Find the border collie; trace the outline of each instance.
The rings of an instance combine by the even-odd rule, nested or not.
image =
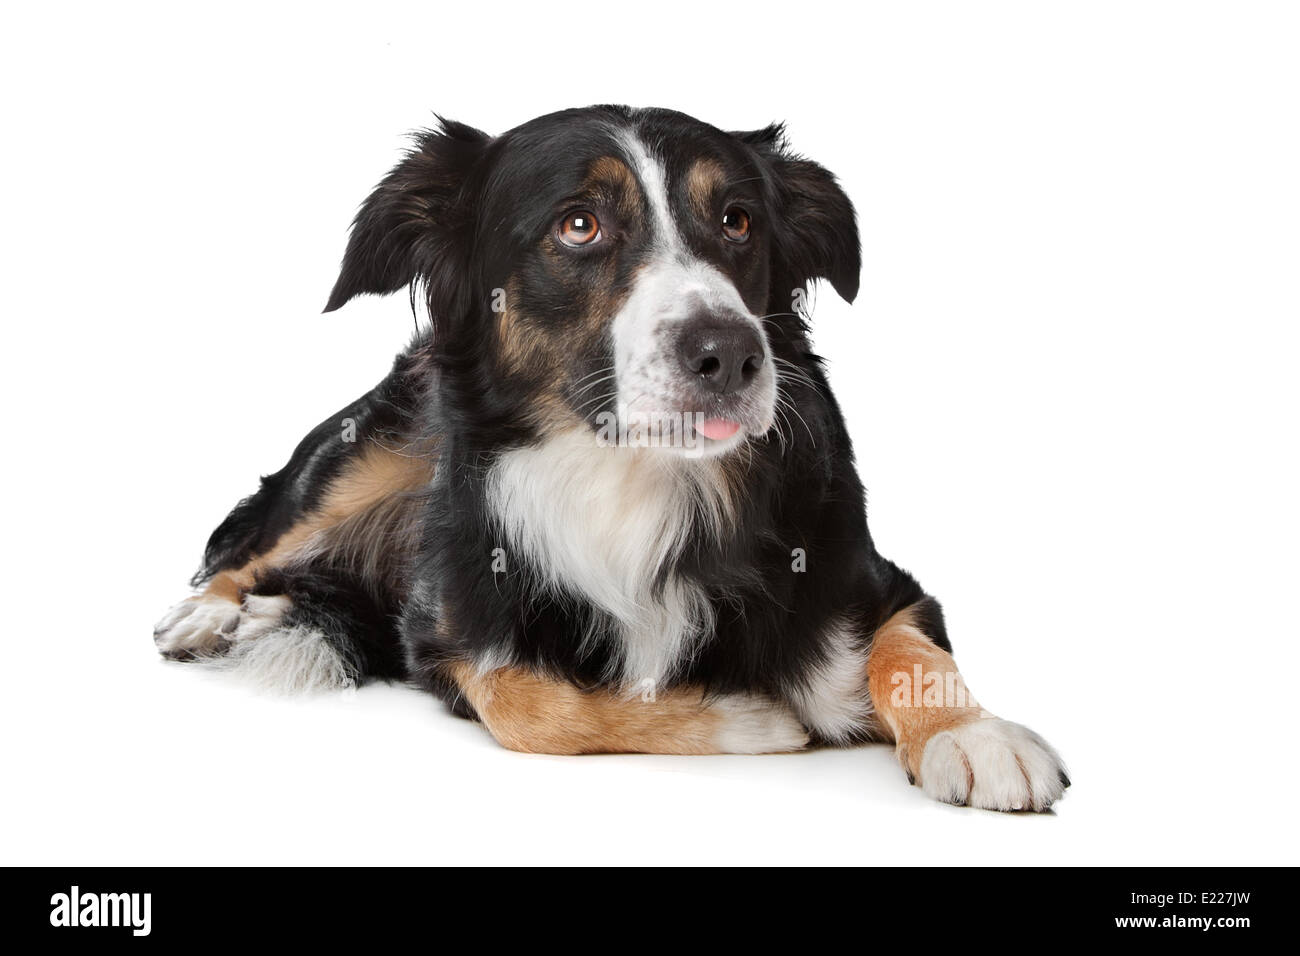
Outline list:
[[[377,186],[357,215],[327,312],[360,295],[409,290],[425,302],[430,320],[375,389],[318,425],[255,494],[240,502],[210,537],[192,595],[159,623],[154,638],[163,656],[236,669],[278,688],[346,687],[369,678],[404,679],[441,697],[455,713],[477,720],[506,748],[532,752],[768,753],[891,740],[910,780],[941,801],[1001,810],[1045,810],[1070,785],[1059,756],[1032,730],[989,714],[971,697],[955,667],[939,604],[873,546],[845,423],[808,336],[807,287],[820,278],[851,302],[859,287],[860,249],[853,206],[828,170],[789,151],[781,126],[728,133],[674,111],[601,106],[548,114],[497,137],[442,119]]]

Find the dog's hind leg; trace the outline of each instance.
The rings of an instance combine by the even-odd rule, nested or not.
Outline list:
[[[314,430],[301,444],[284,470],[264,480],[260,492],[240,503],[212,536],[198,581],[205,589],[177,605],[158,623],[153,636],[161,654],[172,659],[241,662],[263,682],[292,687],[347,684],[368,673],[395,677],[401,670],[397,633],[393,623],[417,543],[423,496],[433,473],[436,448],[413,447],[404,437],[409,415],[397,370],[379,388]]]
[[[499,744],[516,751],[553,754],[624,753],[693,754],[792,752],[804,748],[810,740],[807,732],[786,704],[748,695],[705,695],[697,689],[681,688],[642,695],[626,695],[604,688],[587,690],[515,666],[482,672],[466,661],[441,666],[443,681],[448,679]]]
[[[163,656],[183,660],[222,660],[227,667],[239,664],[262,683],[290,689],[351,684],[364,675],[401,676],[403,667],[395,621],[409,564],[416,549],[423,496],[433,465],[427,458],[410,458],[377,446],[360,449],[323,491],[318,503],[299,517],[268,550],[239,566],[215,572],[203,592],[181,603],[164,617],[155,630],[155,642]]]
[[[269,550],[238,567],[217,571],[202,592],[172,609],[155,630],[155,641],[162,655],[178,660],[202,660],[237,669],[261,685],[289,691],[352,685],[365,676],[399,677],[405,672],[396,621],[407,569],[416,547],[423,499],[421,491],[428,481],[432,463],[373,447],[363,450],[335,477],[317,505],[302,515]]]

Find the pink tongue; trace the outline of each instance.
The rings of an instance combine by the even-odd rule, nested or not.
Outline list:
[[[707,438],[715,440],[723,440],[731,437],[741,428],[740,424],[725,419],[711,418],[698,424],[697,431]]]

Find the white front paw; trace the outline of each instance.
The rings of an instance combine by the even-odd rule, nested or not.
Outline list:
[[[927,742],[921,759],[919,783],[927,794],[943,802],[995,810],[1046,810],[1061,796],[1070,783],[1061,758],[1042,738],[1024,726],[994,717],[985,717],[933,735]]]
[[[230,601],[197,596],[186,600],[172,607],[154,628],[154,642],[162,655],[174,659],[204,658],[220,653],[226,647],[240,623],[240,606]]]
[[[259,637],[277,628],[291,604],[285,596],[246,596],[242,605],[207,594],[184,600],[172,608],[154,628],[154,642],[163,656],[178,660],[209,659],[227,653],[234,644]]]

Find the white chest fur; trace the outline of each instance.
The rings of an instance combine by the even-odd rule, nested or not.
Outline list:
[[[680,548],[699,514],[716,527],[722,523],[729,504],[715,463],[664,455],[655,449],[601,446],[592,432],[581,428],[502,455],[494,464],[488,478],[488,504],[504,530],[507,568],[513,554],[525,557],[554,592],[588,600],[604,614],[619,646],[619,676],[627,687],[652,686],[664,680],[713,626],[708,602],[697,587],[670,576],[662,580],[662,569]]]

